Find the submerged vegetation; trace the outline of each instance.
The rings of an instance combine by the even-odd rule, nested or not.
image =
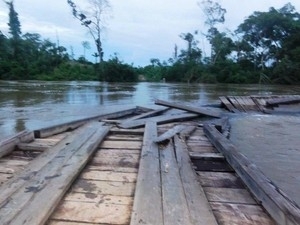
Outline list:
[[[22,34],[20,22],[12,1],[6,2],[9,10],[9,34],[5,35],[0,30],[0,80],[98,80],[112,82],[130,82],[137,81],[139,76],[149,81],[187,82],[218,83],[265,83],[288,84],[300,84],[300,15],[290,3],[279,9],[271,8],[266,12],[255,12],[243,21],[234,32],[220,32],[217,25],[225,22],[226,9],[222,8],[219,4],[210,0],[204,0],[200,4],[206,17],[205,23],[208,28],[205,34],[199,34],[198,31],[183,33],[179,36],[186,42],[186,49],[179,49],[175,44],[173,56],[167,60],[162,62],[158,59],[151,59],[149,65],[138,68],[120,61],[116,54],[104,62],[101,38],[102,28],[101,24],[97,24],[101,17],[99,11],[103,13],[109,6],[108,1],[98,0],[93,0],[92,4],[101,4],[96,12],[97,17],[80,12],[73,1],[68,0],[73,16],[80,20],[81,24],[89,30],[96,46],[97,51],[94,55],[97,60],[99,56],[99,62],[92,63],[86,60],[85,55],[75,60],[67,51],[65,47],[42,38],[38,33],[28,33]],[[204,57],[202,51],[198,46],[198,39],[199,35],[205,35],[211,47],[211,53],[209,57]],[[84,47],[88,47],[86,42]]]

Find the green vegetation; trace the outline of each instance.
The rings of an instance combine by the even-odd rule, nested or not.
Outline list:
[[[140,74],[148,81],[158,81],[165,80],[169,82],[238,83],[255,83],[300,84],[300,15],[290,3],[279,9],[271,8],[266,12],[255,12],[243,21],[234,32],[220,32],[217,27],[219,23],[224,23],[226,11],[219,4],[209,0],[205,0],[201,3],[206,19],[205,23],[208,27],[205,36],[211,47],[211,53],[209,57],[203,57],[203,52],[198,46],[198,36],[201,35],[197,31],[180,34],[181,39],[186,42],[186,48],[179,50],[175,44],[174,54],[170,59],[162,62],[158,59],[151,59],[148,66],[136,68],[132,65],[124,63],[115,55],[105,62],[103,58],[103,52],[101,40],[102,26],[97,21],[102,21],[100,13],[97,17],[89,14],[80,12],[73,1],[67,0],[72,10],[72,14],[91,32],[97,51],[94,56],[99,58],[99,62],[93,63],[86,61],[85,55],[76,60],[68,54],[66,48],[41,37],[39,34],[29,33],[22,34],[20,22],[12,1],[7,3],[9,11],[9,35],[4,35],[0,30],[0,79],[13,80],[26,80],[30,79],[49,80],[98,80],[112,82],[132,82],[137,81]],[[109,5],[107,1],[94,0],[90,2],[98,6],[97,11],[104,12]],[[84,50],[90,48],[89,43],[85,41],[81,43]]]

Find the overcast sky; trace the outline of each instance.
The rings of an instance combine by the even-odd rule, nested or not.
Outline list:
[[[172,57],[176,43],[180,48],[184,48],[185,44],[179,36],[182,33],[192,32],[198,30],[203,33],[208,29],[204,25],[205,17],[197,3],[202,0],[110,0],[111,8],[110,18],[107,19],[103,42],[104,54],[105,60],[115,53],[118,53],[118,57],[125,62],[137,66],[142,66],[150,64],[150,58],[157,58],[162,61]],[[43,39],[49,38],[54,43],[58,39],[61,45],[65,46],[70,53],[71,45],[77,58],[83,54],[83,48],[81,43],[88,40],[93,48],[85,53],[87,57],[93,54],[95,51],[92,40],[87,31],[72,15],[66,0],[53,0],[49,1],[37,0],[14,0],[15,9],[18,13],[21,24],[22,33],[28,32],[41,34]],[[251,15],[255,11],[268,11],[269,7],[280,8],[290,1],[295,6],[297,11],[300,12],[300,0],[294,0],[286,1],[284,0],[219,0],[220,5],[227,10],[225,17],[225,23],[221,29],[235,30],[239,24],[241,24],[247,16]],[[8,9],[4,1],[0,1],[0,29],[4,34],[8,34]],[[200,41],[199,46],[204,52],[209,52],[209,48],[207,45],[203,36],[199,35],[198,40]],[[84,7],[84,3],[89,0],[72,0],[79,6]]]

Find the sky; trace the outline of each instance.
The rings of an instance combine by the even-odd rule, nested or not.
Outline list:
[[[204,23],[206,19],[199,4],[200,0],[109,0],[111,8],[105,22],[105,28],[103,31],[103,39],[104,59],[111,58],[116,53],[120,60],[126,63],[136,66],[142,66],[149,65],[152,58],[156,58],[162,61],[166,61],[173,55],[175,44],[181,49],[185,48],[186,43],[180,38],[180,34],[191,32],[198,30],[200,34],[196,37],[199,41],[199,46],[202,50],[204,55],[209,54],[209,46],[201,33],[205,33],[208,29]],[[93,41],[86,28],[80,25],[80,22],[73,17],[69,6],[66,0],[53,0],[49,1],[37,0],[14,0],[14,5],[20,19],[22,33],[39,33],[43,39],[48,39],[67,48],[69,53],[73,50],[76,59],[84,54],[83,41],[89,41],[91,49],[86,51],[86,56],[90,61],[94,61],[91,55],[96,52]],[[233,31],[249,16],[255,11],[268,11],[271,6],[277,9],[282,7],[289,2],[300,12],[300,0],[216,0],[221,6],[227,10],[225,17],[225,23],[218,27],[220,31],[228,30]],[[0,29],[4,34],[8,35],[8,8],[4,1],[0,1]],[[73,0],[78,6],[85,10],[88,0]]]

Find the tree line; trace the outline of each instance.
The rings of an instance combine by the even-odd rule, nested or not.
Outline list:
[[[4,35],[0,30],[0,80],[96,80],[112,82],[137,82],[140,74],[149,81],[187,82],[218,83],[263,83],[286,84],[300,84],[300,14],[296,11],[294,6],[288,3],[279,9],[271,8],[266,12],[255,12],[249,16],[232,32],[220,32],[217,25],[225,22],[226,10],[218,3],[211,0],[204,0],[200,4],[206,17],[207,33],[200,33],[196,31],[179,34],[181,38],[186,44],[186,49],[178,49],[177,45],[174,46],[174,53],[169,59],[162,62],[158,59],[152,58],[149,65],[142,67],[135,67],[120,61],[116,54],[104,62],[101,37],[102,33],[101,16],[109,7],[108,0],[95,0],[91,1],[94,5],[92,14],[82,13],[73,1],[67,0],[72,10],[72,14],[84,26],[88,29],[94,41],[97,52],[93,55],[100,60],[94,63],[87,61],[83,55],[76,60],[68,53],[66,48],[41,37],[39,34],[33,33],[22,34],[20,22],[12,0],[6,3],[9,10],[9,35]],[[207,39],[211,47],[210,56],[204,56],[203,52],[198,45],[198,37],[203,35]]]

